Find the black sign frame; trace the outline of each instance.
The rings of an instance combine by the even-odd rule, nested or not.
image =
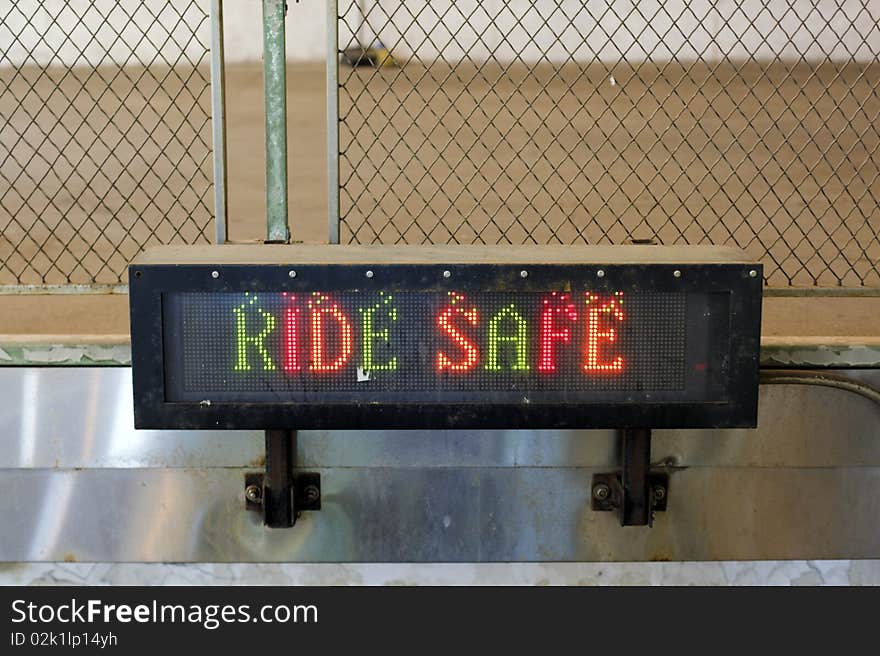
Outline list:
[[[690,264],[542,264],[522,263],[410,264],[276,264],[133,264],[129,270],[135,427],[155,429],[431,429],[552,428],[585,429],[598,428],[716,428],[755,427],[757,416],[762,280],[760,265],[727,262]],[[166,402],[162,296],[169,292],[264,292],[357,289],[367,291],[550,291],[567,289],[574,280],[600,294],[619,290],[671,292],[725,292],[730,294],[725,401],[672,403],[510,404],[441,404],[359,403],[335,404],[206,402]]]

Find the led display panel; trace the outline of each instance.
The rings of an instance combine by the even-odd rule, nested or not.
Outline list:
[[[167,294],[163,300],[166,335],[173,335],[165,371],[170,401],[233,399],[251,402],[333,400],[380,400],[392,396],[402,402],[441,400],[467,402],[476,392],[516,401],[532,394],[549,401],[574,399],[585,393],[594,398],[626,398],[688,393],[689,398],[705,398],[710,391],[706,384],[711,355],[707,349],[713,324],[702,319],[714,311],[723,312],[726,299],[699,293],[549,292],[383,292],[315,291],[310,293],[266,292],[223,293],[189,292]]]
[[[142,427],[246,428],[497,427],[693,427],[753,425],[755,420],[761,284],[755,266],[722,262],[679,265],[606,261],[595,263],[431,263],[386,264],[379,259],[358,264],[298,262],[291,256],[285,263],[137,264],[132,266],[132,333],[136,421]]]

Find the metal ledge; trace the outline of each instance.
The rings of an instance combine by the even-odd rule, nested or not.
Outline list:
[[[40,335],[36,336],[18,336],[0,335],[0,366],[131,366],[131,348],[127,336],[121,335],[110,338],[105,337]],[[763,337],[761,348],[761,367],[827,368],[880,368],[880,337],[823,337],[819,336],[805,338]]]

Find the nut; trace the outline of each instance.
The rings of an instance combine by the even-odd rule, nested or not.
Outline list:
[[[610,489],[608,485],[603,483],[599,483],[594,486],[592,492],[594,499],[600,501],[604,501],[608,499],[610,495]]]
[[[262,499],[262,492],[261,488],[257,485],[250,485],[246,487],[245,494],[247,500],[253,503],[260,503]]]
[[[312,484],[305,487],[303,491],[306,503],[313,503],[317,501],[320,497],[320,491],[317,486]]]

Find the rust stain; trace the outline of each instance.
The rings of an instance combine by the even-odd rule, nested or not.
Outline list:
[[[66,553],[63,558],[63,562],[70,563],[74,563],[79,562],[77,558],[74,554],[70,553]]]
[[[260,456],[248,463],[247,467],[258,468],[265,468],[266,463],[266,459],[265,455]]]

